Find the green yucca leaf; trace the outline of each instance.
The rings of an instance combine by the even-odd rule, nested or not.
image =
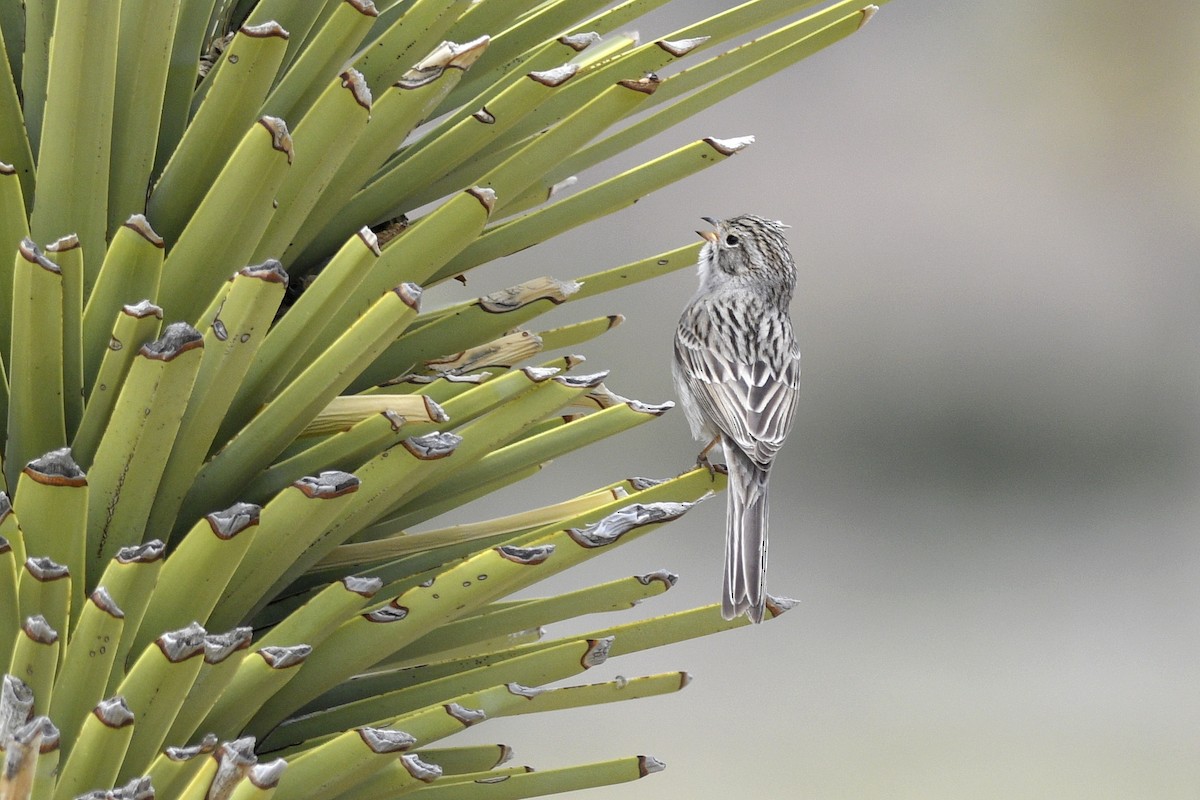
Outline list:
[[[37,200],[31,210],[30,228],[36,241],[47,242],[71,233],[78,234],[86,257],[85,287],[91,288],[103,258],[108,227],[108,201],[119,20],[119,5],[101,0],[57,0],[45,82],[44,108],[27,94],[24,108],[36,154],[37,172]],[[27,33],[27,46],[33,44]],[[89,102],[79,102],[85,95]]]
[[[524,510],[447,523],[437,518],[537,473],[551,460],[660,417],[672,406],[625,399],[603,384],[608,373],[573,374],[584,357],[568,353],[623,322],[621,314],[534,322],[542,314],[695,264],[699,243],[576,276],[528,278],[505,290],[422,310],[422,291],[624,207],[734,154],[753,138],[704,138],[576,189],[576,176],[741,89],[855,32],[876,9],[854,0],[792,2],[753,0],[644,43],[625,29],[666,0],[554,0],[529,4],[456,0],[124,0],[0,0],[0,241],[14,270],[0,285],[0,674],[0,799],[71,800],[77,797],[319,800],[397,796],[519,798],[634,780],[663,768],[646,755],[531,773],[502,745],[453,746],[445,738],[488,720],[678,692],[689,680],[682,671],[547,689],[611,658],[745,625],[707,606],[545,639],[545,625],[624,611],[671,588],[676,577],[665,569],[523,600],[512,594],[674,521],[726,482],[723,473],[697,467],[664,481],[604,476],[573,498],[532,497]],[[769,619],[792,605],[772,598]]]
[[[12,349],[8,398],[8,424],[5,451],[5,476],[8,486],[14,486],[21,467],[31,459],[66,444],[65,405],[63,395],[63,277],[59,266],[46,258],[31,240],[25,238],[18,249],[13,275]]]
[[[292,140],[285,123],[277,117],[264,116],[251,125],[194,212],[189,214],[189,222],[174,246],[170,247],[163,265],[158,301],[169,318],[197,320],[207,299],[233,271],[223,268],[229,263],[246,264],[275,211],[275,193],[283,182],[293,157]],[[208,176],[193,176],[191,182],[206,182]]]
[[[65,531],[84,529],[88,511],[90,486],[84,473],[72,459],[68,449],[62,448],[29,462],[21,473],[17,486],[17,494],[34,500],[22,513],[21,526],[26,550],[49,558],[68,571],[76,584],[71,592],[71,618],[78,616],[86,599],[79,576],[86,574],[86,544],[82,537],[65,535]],[[48,616],[53,626],[65,634],[68,630],[68,617]],[[36,613],[32,607],[23,605],[22,614]],[[71,585],[72,581],[63,581],[64,587]]]
[[[237,33],[229,47],[228,54],[212,72],[211,89],[188,125],[185,134],[158,179],[146,204],[148,215],[161,235],[174,242],[194,214],[212,183],[222,171],[246,131],[260,115],[259,110],[284,54],[289,33],[275,22],[257,26],[245,26]]]
[[[74,747],[66,758],[54,789],[54,800],[74,798],[96,783],[111,785],[115,783],[118,770],[132,739],[136,717],[123,697],[117,696],[100,702],[83,722]]]
[[[130,368],[141,347],[158,338],[162,321],[162,309],[143,299],[139,304],[123,306],[116,316],[115,324],[110,322],[111,330],[98,365],[93,366],[94,376],[88,376],[86,369],[84,379],[87,385],[88,397],[82,420],[71,445],[73,455],[80,463],[91,466],[99,440],[104,433]]]
[[[108,230],[110,237],[126,219],[129,210],[142,207],[153,172],[159,127],[162,121],[165,92],[169,75],[172,46],[183,0],[128,0],[121,3],[118,39],[116,82],[121,89],[115,93],[113,115],[113,137],[108,205]]]
[[[125,614],[105,588],[101,585],[87,599],[72,632],[49,708],[49,717],[60,720],[58,727],[68,749],[73,747],[84,719],[79,709],[92,709],[103,698],[107,682],[113,670],[125,622]]]
[[[170,324],[160,338],[143,346],[133,360],[89,473],[87,569],[94,575],[123,547],[141,542],[160,481],[184,415],[204,351],[204,339],[196,329],[185,323]]]

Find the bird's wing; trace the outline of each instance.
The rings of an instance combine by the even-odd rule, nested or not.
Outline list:
[[[752,360],[723,355],[704,345],[696,338],[681,331],[675,342],[675,354],[698,406],[719,430],[734,442],[748,457],[764,468],[772,462],[791,427],[795,409],[800,377],[800,354],[794,342],[790,342],[785,351],[772,358],[768,352]]]

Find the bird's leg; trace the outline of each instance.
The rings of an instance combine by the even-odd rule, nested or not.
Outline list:
[[[703,449],[697,457],[696,462],[697,466],[707,469],[711,479],[715,474],[716,470],[714,466],[708,458],[708,453],[716,446],[720,439],[719,435],[713,437],[707,445]]]

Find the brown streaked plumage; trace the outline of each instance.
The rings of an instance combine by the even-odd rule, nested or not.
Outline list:
[[[795,267],[780,223],[749,214],[722,221],[705,218],[716,229],[699,234],[707,240],[699,259],[700,288],[681,314],[675,338],[673,370],[677,392],[696,439],[708,443],[700,458],[718,441],[722,444],[729,473],[726,549],[722,611],[727,620],[745,612],[753,622],[760,622],[764,613],[768,515],[767,493],[770,468],[792,425],[800,375],[800,356],[788,311],[795,284]]]

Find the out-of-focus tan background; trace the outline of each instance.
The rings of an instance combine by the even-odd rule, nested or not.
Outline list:
[[[490,722],[471,732],[476,741],[507,741],[521,760],[543,768],[646,752],[667,762],[665,774],[583,795],[592,798],[1200,798],[1200,472],[1197,460],[1200,273],[1200,6],[1189,0],[1154,3],[894,0],[856,35],[640,148],[628,165],[706,135],[758,137],[747,151],[602,222],[509,258],[500,270],[473,278],[464,298],[542,273],[567,279],[690,243],[703,215],[765,214],[787,221],[800,272],[794,315],[805,356],[797,424],[774,474],[770,590],[802,601],[778,621],[611,662],[584,675],[584,681],[686,668],[696,680],[680,694],[582,712]],[[668,353],[676,315],[696,285],[691,271],[557,312],[546,325],[619,311],[628,321],[583,350],[616,391],[652,402],[672,398]],[[540,589],[560,589],[665,567],[681,573],[679,585],[637,613],[664,613],[718,600],[724,497],[654,535],[614,551]],[[567,497],[625,475],[671,476],[689,464],[697,451],[679,411],[579,457],[564,459],[494,502],[501,511]],[[661,38],[682,21],[729,5],[688,0],[640,25],[643,38]]]

